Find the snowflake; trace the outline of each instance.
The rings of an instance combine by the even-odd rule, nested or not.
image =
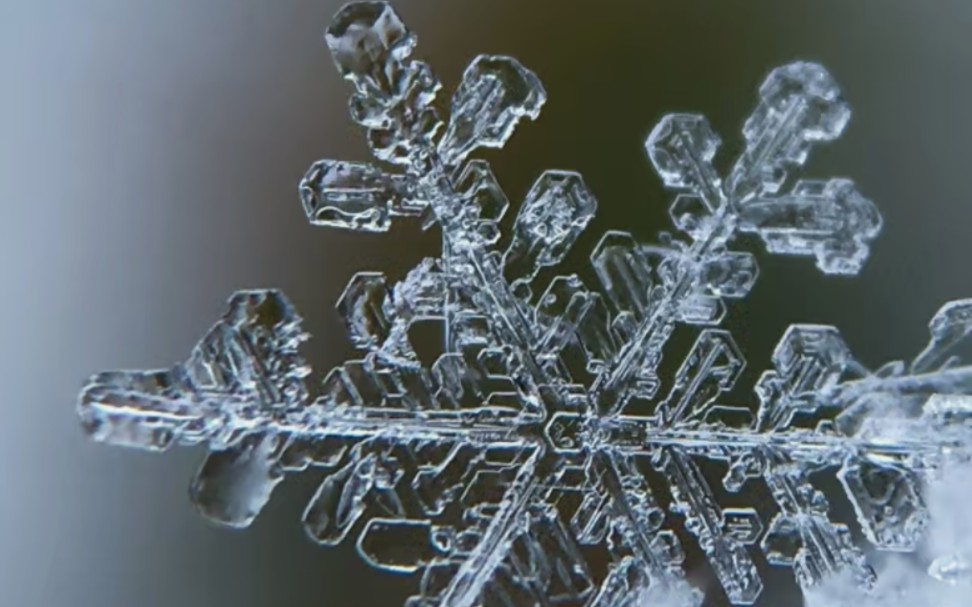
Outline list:
[[[505,237],[499,228],[509,202],[485,161],[468,157],[478,147],[502,147],[522,118],[537,118],[546,95],[537,77],[511,57],[482,55],[471,61],[451,101],[451,118],[444,123],[432,103],[441,85],[426,64],[410,58],[416,41],[387,3],[347,4],[336,16],[325,37],[340,73],[355,86],[350,107],[380,165],[329,159],[313,163],[300,185],[301,202],[311,224],[380,232],[397,217],[417,217],[442,229],[442,256],[423,260],[397,285],[372,272],[354,275],[337,305],[362,356],[330,371],[315,397],[304,383],[311,370],[300,355],[301,319],[283,294],[274,290],[241,291],[183,364],[167,370],[107,372],[95,375],[80,394],[79,412],[85,429],[97,440],[158,451],[177,443],[205,443],[211,451],[191,487],[191,498],[204,515],[232,527],[251,524],[285,474],[316,466],[328,471],[302,518],[309,536],[329,546],[355,536],[361,557],[378,569],[415,574],[420,581],[409,607],[493,605],[699,606],[704,595],[685,578],[683,549],[666,510],[695,538],[731,604],[753,604],[763,588],[754,553],[770,564],[789,567],[808,598],[866,596],[888,591],[845,525],[829,519],[827,497],[810,483],[810,473],[834,466],[868,542],[877,550],[914,551],[928,532],[930,517],[923,491],[946,465],[967,463],[972,432],[972,369],[952,353],[972,334],[972,300],[950,302],[933,317],[929,346],[909,363],[894,361],[872,372],[856,361],[834,327],[796,324],[784,333],[756,387],[757,410],[722,403],[746,364],[730,333],[719,328],[729,301],[747,296],[759,273],[753,254],[733,248],[742,234],[760,239],[769,253],[810,256],[826,274],[856,274],[882,224],[876,208],[847,179],[789,181],[815,144],[838,138],[851,114],[830,74],[816,63],[795,63],[772,70],[759,91],[759,104],[744,126],[745,149],[723,180],[711,164],[720,142],[703,116],[676,113],[663,118],[645,141],[646,152],[666,186],[678,192],[669,209],[678,235],[663,233],[651,246],[615,230],[604,235],[590,257],[599,284],[592,288],[575,275],[561,275],[540,286],[541,270],[560,263],[595,213],[597,202],[577,172],[547,170],[533,185]],[[731,495],[751,483],[768,490],[776,509],[723,505],[699,465],[714,460],[728,467],[721,488]],[[425,367],[408,340],[412,323],[434,319],[445,326],[444,353]],[[927,568],[932,577],[951,583],[972,579],[969,548],[956,542]],[[658,377],[663,352],[676,327],[698,336],[669,381]],[[671,499],[663,506],[645,480],[650,465],[667,481]]]

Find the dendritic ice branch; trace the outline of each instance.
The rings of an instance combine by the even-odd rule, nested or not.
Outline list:
[[[839,137],[851,114],[829,72],[814,63],[795,63],[772,70],[759,91],[759,103],[743,127],[744,150],[723,179],[711,163],[721,142],[702,115],[674,114],[664,117],[645,140],[648,157],[666,186],[677,192],[669,210],[677,232],[645,245],[625,232],[607,232],[591,254],[595,286],[568,274],[539,285],[539,270],[560,263],[595,213],[596,199],[577,172],[547,170],[534,183],[506,235],[499,228],[509,203],[486,161],[468,158],[479,147],[502,147],[522,118],[536,119],[546,96],[537,76],[511,57],[480,55],[466,69],[444,121],[433,103],[441,85],[427,65],[411,58],[416,40],[387,3],[365,2],[342,7],[325,35],[337,67],[354,88],[350,108],[379,164],[324,159],[313,164],[300,184],[300,200],[312,225],[382,232],[398,217],[415,217],[442,230],[442,254],[422,261],[399,283],[372,272],[354,275],[337,305],[362,356],[332,370],[314,392],[304,384],[310,370],[299,353],[302,320],[282,292],[270,290],[241,291],[183,364],[167,370],[107,372],[95,375],[80,394],[79,413],[94,439],[158,451],[174,443],[207,445],[210,453],[190,488],[193,501],[206,516],[232,526],[251,523],[285,475],[314,465],[328,471],[302,517],[309,536],[323,545],[355,540],[361,557],[378,569],[416,575],[417,589],[409,607],[494,605],[699,606],[703,598],[684,573],[682,541],[694,536],[729,602],[752,605],[762,592],[762,563],[790,567],[803,591],[837,587],[868,593],[879,577],[845,525],[829,518],[827,497],[812,484],[811,473],[836,469],[867,542],[876,550],[915,551],[929,524],[923,489],[945,466],[968,461],[972,434],[972,368],[958,356],[972,333],[972,300],[948,303],[932,318],[930,345],[911,362],[895,361],[873,371],[857,362],[833,326],[794,325],[785,332],[755,388],[758,408],[722,402],[746,363],[731,334],[719,328],[729,301],[745,297],[758,277],[757,259],[738,242],[762,241],[768,253],[811,257],[824,274],[858,273],[882,224],[875,206],[846,179],[792,180],[814,146]],[[411,324],[432,319],[445,324],[444,351],[429,368],[423,365],[408,338]],[[948,583],[972,579],[972,555],[958,551],[936,556],[928,571]],[[673,378],[659,378],[661,355],[676,328],[698,335]],[[746,484],[769,493],[768,504],[719,505]],[[699,465],[709,459],[728,467],[721,488],[712,488]],[[649,478],[666,480],[665,500],[654,497]],[[635,399],[653,405],[647,414],[627,406]]]

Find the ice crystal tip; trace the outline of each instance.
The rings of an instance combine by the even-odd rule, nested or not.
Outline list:
[[[805,324],[789,327],[754,387],[754,407],[725,403],[747,363],[731,334],[719,327],[731,301],[745,297],[760,277],[756,254],[739,248],[739,234],[757,235],[769,254],[809,256],[825,274],[857,274],[882,223],[877,208],[847,179],[791,180],[815,144],[838,138],[851,114],[830,74],[820,65],[799,62],[774,69],[760,88],[757,106],[743,126],[744,149],[724,177],[712,164],[721,140],[703,116],[671,113],[657,124],[645,142],[648,158],[673,196],[669,211],[676,233],[645,244],[626,232],[608,231],[590,254],[595,285],[572,274],[548,278],[539,270],[561,263],[595,213],[598,201],[577,172],[544,171],[521,203],[508,238],[501,238],[500,221],[511,204],[486,161],[468,158],[479,147],[502,147],[523,117],[536,118],[547,96],[537,76],[511,57],[481,55],[466,68],[444,120],[432,102],[441,86],[428,65],[412,58],[416,40],[388,3],[349,3],[338,12],[324,37],[340,73],[355,85],[350,107],[378,163],[326,159],[313,163],[298,188],[310,224],[377,233],[402,216],[441,226],[443,250],[394,283],[376,271],[353,275],[336,306],[361,357],[338,366],[311,390],[299,345],[306,338],[293,305],[277,290],[242,291],[230,298],[229,309],[182,362],[167,370],[100,372],[80,392],[82,426],[97,440],[159,451],[177,443],[204,443],[211,451],[191,486],[190,496],[201,513],[226,525],[245,526],[255,518],[285,474],[316,466],[327,473],[302,516],[308,536],[324,545],[356,540],[360,556],[375,568],[417,576],[409,607],[536,604],[629,607],[642,604],[698,607],[704,597],[683,572],[684,551],[665,511],[675,515],[706,556],[721,593],[736,606],[756,603],[764,586],[753,555],[789,569],[808,596],[882,596],[883,583],[844,524],[830,519],[827,496],[810,482],[810,472],[833,465],[866,540],[877,550],[913,551],[936,527],[925,489],[943,470],[968,461],[972,429],[972,369],[962,355],[972,333],[971,301],[950,302],[931,320],[929,345],[910,363],[894,361],[872,371],[859,363],[835,327]],[[768,521],[754,506],[724,506],[699,465],[704,460],[727,462],[724,490],[767,493],[777,507]],[[969,548],[949,542],[928,566],[929,577],[953,583],[970,579]],[[430,364],[417,355],[408,330],[420,320],[444,324],[443,352]],[[697,336],[672,378],[659,376],[665,345],[676,330]],[[592,546],[610,557],[607,569],[587,565]],[[651,486],[666,481],[672,499],[661,504]],[[650,399],[650,414],[628,410],[633,399]]]

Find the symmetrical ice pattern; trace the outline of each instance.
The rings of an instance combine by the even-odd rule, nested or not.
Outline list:
[[[398,217],[411,216],[442,229],[442,256],[425,259],[395,285],[375,271],[354,275],[336,306],[362,356],[330,371],[314,396],[304,382],[310,371],[299,353],[302,320],[282,292],[271,290],[240,291],[185,362],[167,370],[107,372],[95,375],[81,393],[79,410],[85,428],[96,440],[160,451],[175,443],[208,445],[210,452],[191,488],[191,499],[206,516],[234,527],[250,525],[285,474],[315,466],[327,473],[302,516],[308,535],[323,545],[354,541],[362,558],[378,569],[416,575],[417,590],[408,607],[701,605],[704,595],[685,577],[683,542],[696,541],[729,603],[751,605],[761,595],[764,564],[788,567],[805,593],[838,576],[866,592],[878,582],[869,552],[915,550],[930,522],[922,488],[946,463],[967,461],[972,434],[972,368],[952,353],[972,335],[972,300],[948,302],[931,320],[931,342],[912,362],[895,361],[871,371],[855,360],[835,327],[808,324],[789,327],[755,386],[756,408],[724,403],[746,363],[731,334],[719,328],[729,302],[746,296],[759,275],[755,256],[736,247],[739,234],[755,235],[769,253],[810,257],[825,274],[857,274],[882,223],[876,208],[847,179],[792,180],[814,145],[838,138],[851,114],[830,74],[816,63],[794,63],[773,70],[760,88],[758,105],[743,127],[744,150],[725,178],[711,164],[720,142],[703,116],[677,113],[664,117],[645,140],[647,155],[666,186],[676,192],[669,211],[677,232],[645,245],[625,232],[607,232],[590,256],[597,285],[566,274],[540,285],[540,271],[561,261],[595,213],[597,201],[578,173],[554,170],[539,175],[506,235],[498,228],[510,203],[485,161],[468,157],[478,147],[502,147],[522,118],[536,118],[546,96],[537,76],[510,57],[482,55],[471,62],[451,100],[451,118],[443,121],[432,104],[440,86],[427,64],[411,58],[416,39],[386,3],[347,4],[336,16],[325,37],[340,73],[355,86],[349,107],[380,164],[324,159],[313,164],[299,186],[302,206],[313,225],[379,232]],[[811,473],[830,470],[842,484],[868,545],[853,542],[850,529],[828,517],[828,499],[812,482]],[[425,367],[409,342],[409,326],[430,319],[445,324],[444,354]],[[658,377],[663,353],[676,327],[698,337],[671,379]],[[931,563],[930,575],[952,583],[972,577],[972,554],[943,553]],[[709,485],[700,465],[716,459],[727,469],[720,489]],[[747,485],[759,485],[773,500],[740,502]],[[667,491],[652,491],[647,479],[666,479]],[[628,404],[649,403],[641,414]]]

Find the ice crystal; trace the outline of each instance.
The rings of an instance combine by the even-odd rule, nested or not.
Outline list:
[[[876,209],[847,179],[791,180],[813,146],[839,137],[851,114],[829,72],[814,63],[794,63],[773,70],[759,90],[759,103],[743,127],[744,151],[723,179],[711,163],[721,141],[701,115],[664,116],[645,141],[647,155],[666,186],[677,192],[669,210],[677,232],[645,245],[625,232],[607,232],[590,255],[597,286],[567,274],[538,285],[539,269],[559,264],[594,214],[597,202],[577,172],[547,170],[533,184],[506,237],[498,227],[509,203],[485,160],[468,158],[479,147],[502,147],[522,118],[536,118],[546,98],[538,77],[511,57],[480,55],[466,69],[444,122],[432,103],[441,85],[426,64],[411,58],[416,39],[387,4],[367,1],[342,7],[325,35],[338,70],[355,87],[349,108],[380,164],[324,159],[313,164],[299,186],[301,202],[311,224],[367,231],[386,231],[395,217],[412,216],[442,228],[442,256],[424,260],[396,285],[373,271],[354,275],[336,306],[363,357],[331,370],[314,396],[304,384],[310,369],[300,355],[301,319],[283,294],[273,290],[241,291],[185,362],[167,370],[106,372],[94,376],[81,393],[79,412],[94,439],[152,450],[203,442],[211,451],[191,487],[191,499],[206,516],[232,526],[248,526],[286,474],[316,465],[329,471],[304,513],[306,532],[321,545],[355,540],[361,557],[378,569],[416,574],[420,581],[409,607],[493,605],[698,606],[703,598],[683,572],[684,553],[668,509],[700,547],[731,604],[754,604],[763,588],[757,561],[790,568],[808,598],[889,592],[844,524],[830,520],[827,497],[811,483],[810,473],[834,467],[867,541],[877,550],[915,551],[931,519],[922,492],[945,466],[967,461],[972,432],[972,369],[953,354],[972,334],[972,300],[949,302],[931,319],[931,342],[915,359],[870,370],[855,360],[835,327],[795,324],[784,333],[755,389],[758,408],[723,403],[746,363],[730,333],[719,328],[728,301],[745,297],[759,275],[754,254],[735,248],[741,234],[755,235],[769,253],[809,256],[824,274],[857,274],[882,223]],[[699,466],[716,459],[729,468],[721,484],[729,494],[762,482],[776,507],[724,506]],[[432,318],[445,324],[445,350],[430,367],[423,366],[408,337],[411,324]],[[933,557],[928,573],[951,584],[972,578],[968,546],[957,545]],[[662,354],[676,326],[698,336],[672,379],[658,377]],[[654,497],[644,472],[650,465],[669,483],[667,504]],[[627,406],[636,400],[652,404],[643,414]],[[607,559],[609,567],[591,567],[591,558]]]

